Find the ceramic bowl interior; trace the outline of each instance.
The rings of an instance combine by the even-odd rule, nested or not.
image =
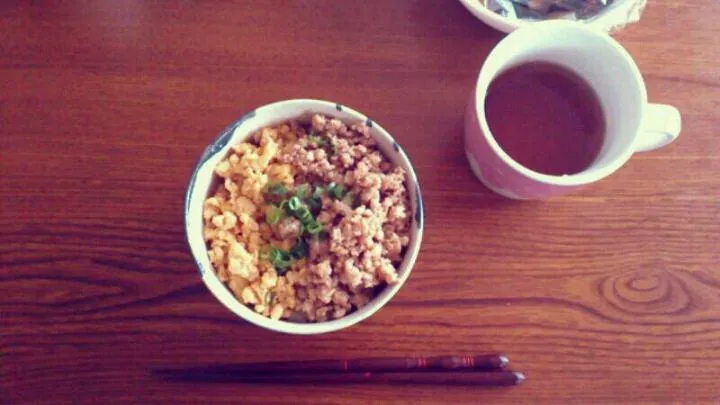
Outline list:
[[[207,147],[193,171],[187,191],[185,205],[185,219],[187,239],[202,280],[214,296],[231,311],[242,318],[261,327],[281,332],[297,334],[316,334],[334,331],[351,326],[370,316],[388,302],[398,291],[407,279],[416,261],[422,238],[424,212],[419,184],[410,160],[398,143],[378,124],[359,112],[340,104],[319,100],[299,99],[282,101],[266,105],[249,112],[223,130],[217,138]],[[294,119],[306,121],[316,112],[339,119],[346,123],[365,122],[370,128],[371,136],[376,139],[382,152],[395,164],[404,168],[408,174],[407,182],[412,208],[411,240],[399,269],[399,282],[386,287],[365,306],[339,319],[314,323],[298,323],[270,319],[258,314],[238,301],[232,293],[217,277],[208,258],[206,244],[203,237],[203,226],[202,209],[203,203],[218,182],[213,173],[218,162],[226,156],[231,146],[243,141],[261,128]]]

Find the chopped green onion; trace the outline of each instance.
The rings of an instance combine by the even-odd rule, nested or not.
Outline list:
[[[308,224],[312,223],[314,220],[312,214],[309,214],[307,215],[301,219],[301,223],[305,226]]]
[[[313,199],[317,199],[321,198],[323,191],[324,191],[322,187],[320,186],[315,186],[312,196]]]
[[[279,208],[284,211],[289,212],[288,205],[288,200],[284,200],[280,203]]]
[[[353,208],[355,208],[356,202],[356,197],[355,193],[351,192],[348,192],[344,197],[342,200],[345,204]]]
[[[320,199],[318,198],[309,198],[306,203],[310,209],[314,210],[318,210],[322,207],[322,203]]]
[[[336,198],[341,199],[345,196],[346,192],[346,190],[343,185],[339,185],[335,190],[334,195]]]
[[[271,250],[269,256],[272,263],[276,262],[282,259],[282,254],[280,249],[276,248],[273,247]]]
[[[271,205],[266,214],[266,221],[271,225],[277,224],[281,220],[285,217],[285,211],[277,206]]]
[[[313,220],[313,218],[312,214],[306,206],[301,206],[294,214],[303,224],[307,224]]]
[[[308,252],[308,246],[306,242],[301,238],[299,238],[297,244],[293,246],[294,247],[290,250],[290,254],[294,260],[298,260],[303,258],[307,256]]]
[[[301,206],[301,202],[299,198],[297,196],[293,196],[288,202],[288,207],[292,212],[296,212]]]
[[[277,248],[273,248],[270,254],[270,260],[271,264],[275,267],[278,273],[282,275],[285,271],[292,263],[292,258],[289,252]]]
[[[323,225],[316,221],[314,221],[306,225],[306,231],[312,235],[316,235],[320,233],[323,229]]]
[[[272,184],[268,186],[267,191],[270,194],[279,196],[283,196],[287,194],[287,190],[284,185],[280,183],[275,183],[277,184]]]
[[[309,189],[309,186],[306,184],[302,184],[296,189],[295,196],[296,196],[301,199],[305,198],[306,195]]]
[[[309,142],[315,145],[316,146],[320,147],[324,146],[327,142],[328,141],[324,138],[320,136],[314,135],[314,133],[310,135],[309,136]]]
[[[328,187],[328,194],[332,197],[336,199],[342,199],[344,196],[346,192],[344,186],[335,184],[336,183],[331,183]]]

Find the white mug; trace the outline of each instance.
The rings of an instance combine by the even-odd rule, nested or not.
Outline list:
[[[487,58],[480,72],[466,112],[465,129],[465,145],[467,158],[476,176],[490,189],[508,198],[521,199],[539,199],[568,192],[606,177],[618,169],[637,151],[648,151],[667,145],[678,137],[681,127],[681,116],[676,108],[668,105],[648,103],[646,88],[640,72],[632,58],[624,48],[607,34],[570,21],[549,21],[530,24],[510,34],[497,45]],[[587,169],[579,173],[558,176],[539,173],[519,164],[500,147],[488,127],[484,106],[487,90],[493,79],[510,67],[533,61],[551,62],[570,69],[584,79],[596,91],[605,116],[606,130],[604,143],[597,158]]]

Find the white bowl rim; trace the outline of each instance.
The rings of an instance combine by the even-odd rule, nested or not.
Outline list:
[[[462,5],[475,16],[486,23],[490,26],[502,32],[509,33],[521,27],[543,21],[532,21],[507,18],[487,8],[484,4],[484,0],[458,0]],[[617,0],[613,4],[596,16],[586,21],[575,21],[576,23],[605,31],[610,31],[620,25],[612,20],[619,16],[627,16],[631,10],[642,9],[642,6],[635,5],[635,9],[628,0]],[[636,20],[629,19],[628,24]]]
[[[524,25],[528,24],[528,21],[516,19],[509,19],[489,9],[484,5],[483,0],[459,0],[473,15],[482,20],[492,27],[502,32],[509,33]]]
[[[193,169],[185,196],[184,213],[186,239],[204,284],[216,298],[233,313],[255,325],[274,331],[292,334],[317,334],[331,332],[352,326],[371,316],[386,304],[399,290],[404,284],[412,271],[419,252],[422,240],[424,220],[424,207],[418,179],[409,157],[389,133],[381,126],[363,114],[342,104],[316,99],[287,99],[267,104],[250,111],[224,129],[218,136],[204,151]],[[333,109],[342,114],[338,118],[346,122],[365,121],[371,128],[371,135],[382,144],[391,145],[396,155],[392,160],[406,169],[408,186],[412,207],[411,241],[398,271],[400,277],[398,283],[387,286],[365,306],[339,319],[314,323],[299,323],[270,319],[256,313],[233,297],[234,305],[221,297],[224,293],[218,289],[218,282],[227,294],[230,290],[219,280],[212,269],[206,270],[193,247],[198,238],[205,244],[202,234],[197,235],[191,234],[190,224],[190,203],[198,198],[205,199],[208,190],[197,196],[193,195],[195,182],[199,171],[215,157],[227,154],[228,149],[240,140],[234,136],[236,130],[252,120],[258,113],[279,108],[284,106],[302,106],[309,111],[313,111]],[[250,125],[244,130],[248,136],[267,124],[254,127]],[[383,149],[384,154],[389,155],[388,151]]]

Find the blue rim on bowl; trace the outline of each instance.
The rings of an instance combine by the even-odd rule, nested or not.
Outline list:
[[[353,325],[369,317],[383,306],[397,293],[409,276],[419,253],[423,233],[424,209],[418,180],[409,158],[405,152],[389,133],[378,124],[359,112],[340,104],[326,101],[309,99],[295,99],[281,101],[265,105],[249,112],[225,128],[213,142],[205,149],[192,172],[185,197],[184,216],[187,243],[195,261],[201,278],[212,294],[232,312],[251,323],[274,331],[297,334],[317,334],[339,330]],[[392,162],[404,168],[407,173],[407,184],[413,211],[410,243],[398,271],[399,283],[387,286],[365,306],[339,319],[314,323],[297,323],[279,320],[272,320],[256,313],[237,300],[229,289],[219,280],[211,266],[202,232],[202,205],[210,190],[216,165],[227,153],[230,147],[263,127],[306,116],[319,112],[347,122],[364,121],[370,128],[371,136],[378,141],[381,150]]]

